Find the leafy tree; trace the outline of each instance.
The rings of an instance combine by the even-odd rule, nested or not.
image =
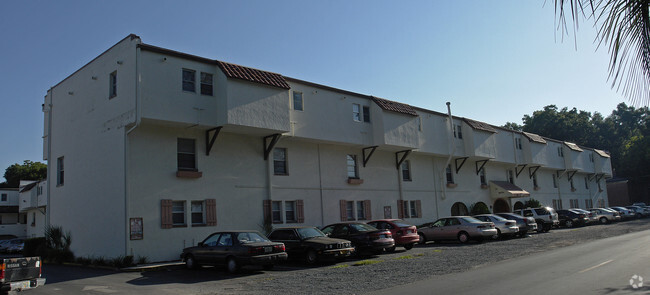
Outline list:
[[[513,130],[518,131],[522,131],[523,129],[523,125],[520,125],[516,123],[512,122],[506,122],[506,124],[502,126],[504,128]]]
[[[43,163],[39,162],[33,162],[26,159],[22,165],[16,163],[10,166],[5,170],[4,177],[6,180],[6,182],[0,184],[0,187],[8,187],[15,188],[19,187],[20,180],[41,180],[46,178],[47,174],[47,165]]]
[[[612,88],[619,90],[634,104],[638,102],[650,104],[650,0],[609,0],[605,1],[587,0],[555,0],[556,16],[559,20],[558,27],[564,33],[568,32],[566,21],[567,8],[572,18],[574,31],[578,28],[579,19],[590,18],[598,28],[597,37],[598,46],[607,45],[610,55],[609,78],[612,82]]]

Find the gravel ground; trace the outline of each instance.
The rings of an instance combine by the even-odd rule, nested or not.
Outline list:
[[[358,294],[425,279],[431,276],[460,272],[487,264],[553,249],[643,230],[650,229],[650,219],[642,219],[606,225],[595,225],[571,229],[554,229],[548,233],[532,234],[523,238],[476,243],[472,242],[465,245],[450,243],[419,245],[408,251],[400,251],[401,247],[394,253],[348,260],[337,264],[324,264],[310,268],[295,262],[279,265],[272,271],[261,272],[254,270],[244,270],[242,274],[234,278],[220,281],[215,293],[222,294]]]

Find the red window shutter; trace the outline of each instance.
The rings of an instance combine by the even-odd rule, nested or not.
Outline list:
[[[263,206],[264,222],[270,223],[272,222],[271,217],[271,207],[272,201],[270,200],[264,200],[263,202]]]
[[[172,200],[163,199],[162,201],[161,199],[161,226],[163,229],[167,229],[172,228],[173,221],[172,220]]]
[[[422,217],[421,200],[416,200],[416,210],[417,216],[418,218],[422,218]]]
[[[206,225],[209,226],[216,226],[217,224],[216,204],[216,200],[214,199],[206,199]]]
[[[371,201],[369,200],[365,200],[364,203],[364,210],[365,216],[367,220],[372,220],[372,214]]]
[[[297,223],[304,223],[304,204],[303,200],[297,200],[296,203],[297,219]]]
[[[404,219],[403,212],[403,205],[404,205],[402,200],[398,200],[397,203],[398,214],[398,218],[402,219],[403,217]]]
[[[347,213],[346,204],[347,204],[346,200],[340,200],[340,213],[341,221],[347,221]]]

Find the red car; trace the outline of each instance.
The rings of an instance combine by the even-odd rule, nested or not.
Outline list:
[[[395,246],[387,250],[391,252],[394,251],[396,246],[400,246],[405,248],[406,250],[410,250],[419,239],[416,226],[409,224],[403,220],[399,219],[382,219],[368,222],[366,223],[376,228],[390,230],[393,238],[395,241]]]

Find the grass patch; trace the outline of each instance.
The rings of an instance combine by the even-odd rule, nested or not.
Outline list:
[[[423,253],[419,253],[414,256],[420,257],[426,255]]]
[[[393,259],[397,260],[410,259],[416,258],[412,255],[403,255],[405,256],[400,256]]]
[[[443,251],[439,249],[437,249],[432,251],[435,253],[440,253]]]
[[[347,264],[341,264],[339,265],[337,265],[330,268],[334,269],[345,268],[351,266]]]
[[[353,264],[351,265],[353,266],[361,266],[374,264],[382,262],[381,260],[364,260],[362,261],[357,262]]]

